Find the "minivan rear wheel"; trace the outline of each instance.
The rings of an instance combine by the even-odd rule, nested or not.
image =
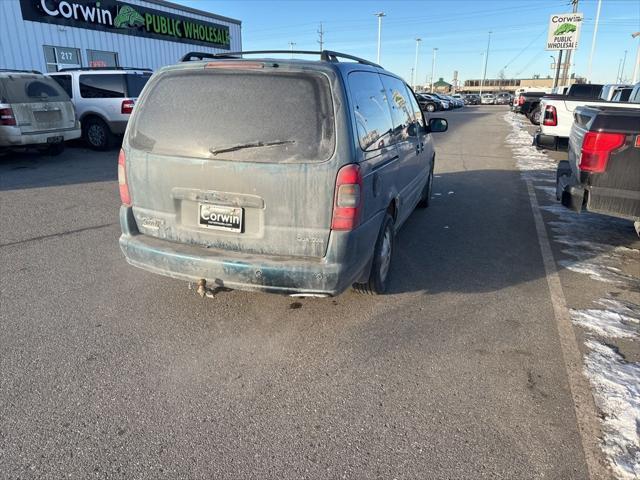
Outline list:
[[[354,290],[360,293],[372,295],[379,295],[384,294],[387,288],[389,280],[389,276],[395,240],[395,233],[393,217],[387,212],[383,221],[375,247],[369,280],[365,283],[357,284],[353,285]]]
[[[92,149],[99,150],[106,150],[111,146],[113,135],[105,122],[98,118],[89,118],[84,122],[83,129],[83,137],[86,142]]]

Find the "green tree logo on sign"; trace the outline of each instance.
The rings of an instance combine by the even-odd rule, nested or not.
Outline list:
[[[554,32],[554,35],[562,35],[566,33],[576,32],[577,28],[575,24],[567,23],[566,23],[562,25]]]
[[[144,18],[139,14],[136,10],[129,6],[124,6],[119,9],[118,13],[114,20],[114,26],[117,28],[130,28],[142,26],[145,24]]]

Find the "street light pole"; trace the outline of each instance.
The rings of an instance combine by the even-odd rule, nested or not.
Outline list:
[[[626,64],[627,50],[625,50],[620,73],[620,83],[624,82],[623,81],[625,65]]]
[[[422,40],[421,38],[416,38],[416,48],[414,66],[412,78],[412,85],[415,91],[416,85],[416,79],[418,75],[418,61],[419,45]]]
[[[638,76],[640,69],[640,31],[639,31],[632,34],[632,38],[639,38],[637,50],[636,59],[634,67],[633,74],[632,84],[636,85],[635,84],[638,80]]]
[[[587,82],[591,84],[592,78],[592,63],[596,44],[596,40],[598,31],[599,21],[602,0],[598,0],[597,12],[595,22],[594,32],[592,40],[592,44],[588,63],[588,67]]]
[[[381,33],[382,21],[382,17],[386,16],[384,12],[379,12],[374,14],[374,15],[378,17],[378,26],[377,47],[377,59],[376,61],[379,65],[380,62],[381,42]]]
[[[434,90],[434,81],[435,67],[436,53],[438,49],[434,47],[432,51],[432,62],[431,81],[430,90],[432,94]]]
[[[488,36],[488,40],[485,58],[484,68],[483,75],[480,88],[480,95],[482,95],[484,84],[486,77],[486,75],[488,60],[490,46],[490,42],[492,31],[489,31]]]
[[[290,41],[289,43],[291,54],[291,58],[293,58],[293,47],[297,44],[294,42]]]

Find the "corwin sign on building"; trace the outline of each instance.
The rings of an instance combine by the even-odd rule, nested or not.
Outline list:
[[[188,17],[114,0],[87,1],[79,0],[20,0],[23,20],[58,24],[74,27],[105,31],[116,33],[194,44],[223,49],[230,49],[230,35],[228,26],[206,22]]]

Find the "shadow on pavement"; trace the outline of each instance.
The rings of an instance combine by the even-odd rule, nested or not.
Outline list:
[[[420,292],[430,293],[445,292],[473,293],[499,290],[543,278],[545,274],[527,191],[519,171],[491,170],[475,170],[441,174],[436,178],[430,207],[425,210],[416,210],[398,232],[389,293]],[[631,247],[637,240],[632,223],[609,217],[596,216],[604,221],[599,222],[601,229],[606,224],[607,231],[605,237],[609,245]],[[583,240],[580,232],[576,232],[576,242]]]
[[[8,152],[0,157],[0,191],[56,186],[117,180],[117,164],[118,148],[102,152],[93,151],[85,147],[76,147],[67,145],[65,151],[56,157],[40,153],[34,150]]]

